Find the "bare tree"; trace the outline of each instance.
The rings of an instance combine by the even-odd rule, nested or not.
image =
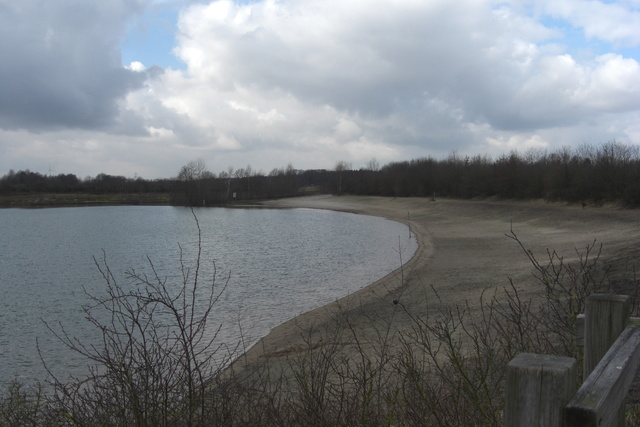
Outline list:
[[[184,202],[188,205],[192,206],[197,205],[204,204],[207,196],[204,180],[212,177],[213,175],[207,170],[205,162],[201,159],[196,159],[198,160],[188,162],[186,165],[182,166],[178,174],[177,179],[179,183],[179,187],[185,198]]]
[[[374,157],[372,157],[367,163],[366,169],[376,172],[380,170],[380,165],[376,158]]]
[[[345,171],[351,170],[352,166],[351,163],[344,161],[338,161],[334,169],[336,171],[337,175],[337,194],[341,196],[343,184],[343,175]]]
[[[201,179],[205,177],[208,172],[205,163],[203,159],[196,159],[198,160],[188,162],[186,165],[182,166],[178,175],[178,180],[185,181],[192,181]]]
[[[227,191],[227,197],[226,195],[227,201],[230,197],[232,179],[234,175],[234,168],[231,166],[229,166],[227,171],[224,176],[225,179],[226,177],[227,183],[227,187],[226,185]],[[222,172],[221,175],[223,174]]]

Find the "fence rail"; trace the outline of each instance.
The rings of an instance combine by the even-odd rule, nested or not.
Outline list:
[[[588,298],[584,318],[584,328],[578,328],[577,342],[584,341],[584,358],[583,369],[585,381],[576,392],[577,374],[577,361],[573,358],[525,353],[516,356],[507,367],[505,390],[506,395],[505,426],[624,426],[624,401],[640,363],[640,326],[637,318],[630,322],[631,303],[629,296],[611,295],[593,295]]]

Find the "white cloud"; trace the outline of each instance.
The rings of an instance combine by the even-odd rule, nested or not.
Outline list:
[[[555,17],[562,18],[577,27],[582,28],[587,38],[601,40],[624,46],[633,46],[637,47],[640,42],[640,6],[635,2],[612,2],[576,0],[566,0],[560,1],[548,0],[543,3],[545,12]]]
[[[569,125],[592,119],[596,116],[623,111],[640,111],[640,64],[634,60],[614,54],[609,54],[597,57],[593,62],[580,64],[568,54],[554,56],[547,56],[540,59],[535,73],[528,78],[517,92],[517,100],[522,112],[522,118],[539,126],[550,125]]]
[[[621,111],[640,110],[640,64],[632,59],[622,57],[616,54],[606,54],[596,58],[596,65],[593,69],[588,83],[584,85],[580,100],[596,109],[612,112]]]
[[[147,69],[146,68],[145,65],[138,61],[133,61],[135,62],[131,62],[129,66],[125,67],[126,68],[133,71],[140,72],[141,72]]]

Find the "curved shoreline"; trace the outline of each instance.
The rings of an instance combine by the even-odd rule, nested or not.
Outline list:
[[[397,277],[403,271],[410,271],[415,268],[418,263],[425,264],[429,258],[430,247],[427,243],[428,237],[426,231],[419,226],[419,232],[412,228],[417,240],[418,246],[411,259],[402,262],[401,266],[381,278],[358,290],[335,301],[316,308],[301,314],[275,327],[248,350],[242,357],[244,361],[255,362],[262,358],[270,358],[287,355],[295,351],[301,344],[296,338],[297,332],[317,327],[330,319],[334,316],[354,307],[372,303],[383,298],[389,294],[394,295],[401,291],[402,280]],[[316,202],[333,196],[311,196],[312,198],[295,199],[298,203],[302,202],[301,206],[280,206],[292,201],[285,199],[267,202],[263,207],[324,209],[357,214],[363,214],[382,217],[396,222],[407,223],[393,216],[379,215],[365,211],[337,206],[311,206],[306,203],[311,202]],[[395,298],[387,298],[387,304],[392,305]]]
[[[468,302],[471,308],[478,307],[482,293],[487,290],[498,290],[508,285],[510,278],[522,290],[531,290],[531,265],[515,241],[505,236],[512,228],[526,247],[543,260],[547,250],[557,250],[568,262],[577,257],[576,251],[596,242],[604,244],[602,255],[603,259],[630,256],[637,260],[640,253],[640,212],[606,207],[585,209],[580,206],[539,202],[440,200],[433,202],[428,199],[415,198],[397,199],[378,197],[323,195],[263,202],[261,207],[327,209],[382,217],[407,224],[407,216],[418,239],[418,248],[413,257],[397,270],[356,292],[329,304],[302,314],[276,327],[233,364],[233,372],[249,375],[264,361],[286,370],[288,356],[321,340],[336,328],[336,318],[348,316],[350,333],[362,337],[373,336],[385,327],[398,333],[412,326],[407,313],[422,315],[434,311],[439,307]]]

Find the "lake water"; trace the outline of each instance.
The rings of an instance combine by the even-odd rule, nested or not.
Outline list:
[[[43,320],[54,326],[62,324],[69,334],[87,343],[99,343],[97,331],[85,320],[82,308],[89,300],[83,289],[94,295],[104,295],[105,283],[93,261],[94,256],[101,261],[104,252],[110,269],[119,282],[125,283],[125,271],[150,272],[147,256],[167,283],[180,285],[180,246],[183,250],[185,266],[193,266],[197,252],[198,233],[195,220],[190,209],[175,207],[83,207],[46,209],[0,209],[0,386],[15,378],[26,382],[47,377],[36,348],[37,338],[43,356],[56,375],[86,373],[86,361],[68,350],[46,329]],[[330,302],[358,290],[394,270],[413,255],[418,246],[405,225],[377,217],[310,209],[292,209],[288,210],[202,208],[193,210],[201,227],[203,278],[211,278],[215,261],[217,282],[222,285],[229,276],[228,286],[215,308],[210,328],[222,327],[218,340],[232,347],[241,340],[240,329],[247,347],[269,332],[275,326],[297,315]]]

